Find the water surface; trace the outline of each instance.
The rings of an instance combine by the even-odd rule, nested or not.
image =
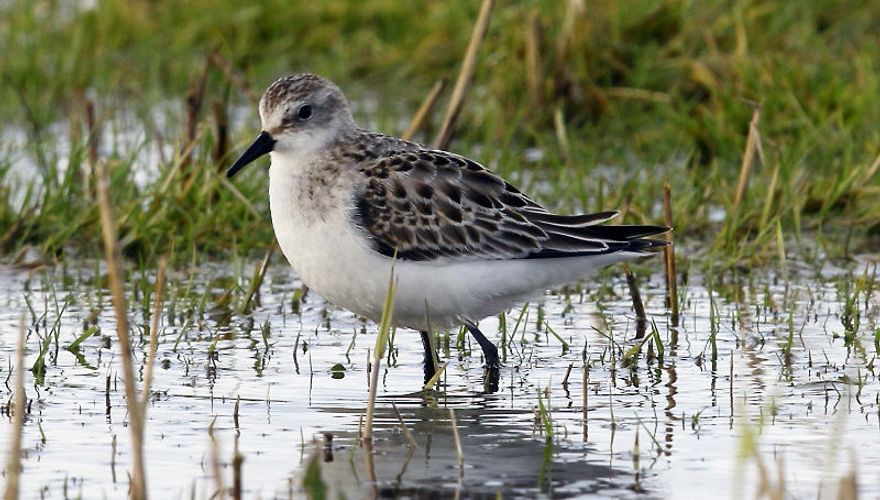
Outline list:
[[[252,314],[237,313],[253,269],[235,262],[231,265],[207,264],[171,272],[146,430],[146,460],[150,494],[156,498],[210,498],[217,488],[208,429],[213,425],[225,488],[232,486],[234,447],[242,455],[241,476],[245,498],[299,498],[306,466],[314,459],[326,484],[352,498],[378,496],[425,497],[553,497],[754,497],[764,480],[772,486],[783,480],[788,495],[800,498],[833,495],[840,479],[856,468],[860,492],[866,499],[880,496],[880,391],[874,367],[880,305],[875,291],[864,291],[851,300],[865,264],[842,269],[791,266],[789,280],[768,271],[710,276],[693,273],[683,286],[681,326],[670,326],[662,276],[643,274],[638,281],[650,320],[643,334],[660,338],[662,353],[649,340],[636,358],[625,363],[621,356],[642,340],[622,273],[609,273],[580,288],[547,293],[542,304],[535,304],[480,324],[489,339],[506,341],[497,392],[487,392],[479,347],[457,331],[440,333],[441,357],[450,362],[437,392],[422,394],[421,339],[412,331],[398,330],[381,372],[372,468],[374,483],[357,436],[366,406],[368,353],[375,344],[376,326],[331,306],[313,293],[295,305],[301,283],[283,262],[271,265]],[[23,497],[120,498],[126,494],[129,438],[112,312],[102,268],[91,261],[35,271],[0,269],[0,377],[10,375],[19,316],[25,313],[28,329],[27,366],[31,368],[45,347],[46,371],[41,382],[28,372],[27,393],[31,401],[23,442]],[[153,275],[133,271],[128,282],[132,324],[139,340],[146,331]],[[101,331],[83,341],[77,354],[65,350],[95,319]],[[455,410],[464,461],[460,468],[448,409]],[[390,403],[394,403],[418,445],[409,447]],[[142,377],[146,348],[139,342],[135,350],[138,373]],[[9,443],[9,418],[0,430],[3,451]],[[647,262],[645,269],[660,269],[660,259]],[[583,366],[590,376],[584,391]],[[237,428],[233,413],[238,399]]]

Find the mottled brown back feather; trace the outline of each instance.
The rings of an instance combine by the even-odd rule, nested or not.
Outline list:
[[[668,228],[656,226],[596,226],[614,216],[616,212],[563,216],[552,214],[510,184],[472,160],[448,152],[427,149],[417,144],[376,134],[362,133],[360,144],[377,144],[377,148],[366,147],[360,154],[366,159],[357,163],[357,169],[368,179],[356,194],[354,217],[380,253],[390,256],[397,252],[398,259],[426,261],[441,258],[474,259],[508,259],[568,257],[621,251],[646,251],[658,246],[658,242],[638,238],[664,233]]]

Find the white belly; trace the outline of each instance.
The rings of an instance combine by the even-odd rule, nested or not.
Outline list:
[[[330,302],[374,321],[380,319],[392,267],[392,260],[374,251],[359,229],[350,220],[352,201],[351,180],[343,175],[336,176],[331,184],[314,185],[303,165],[277,165],[274,158],[270,173],[270,206],[274,231],[284,254],[305,284]],[[393,267],[397,285],[393,321],[395,325],[417,329],[446,328],[461,324],[464,319],[475,322],[485,317],[505,311],[517,303],[542,294],[545,289],[581,278],[596,269],[633,255],[617,253],[598,257],[499,261],[397,261]]]

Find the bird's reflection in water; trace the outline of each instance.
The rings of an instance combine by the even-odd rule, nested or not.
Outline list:
[[[588,446],[568,440],[554,442],[537,433],[533,413],[520,410],[495,408],[475,400],[483,396],[450,398],[445,400],[447,407],[414,394],[383,399],[377,402],[373,442],[361,445],[356,434],[341,433],[315,447],[313,453],[322,458],[321,475],[329,490],[328,498],[338,498],[340,493],[349,498],[495,498],[500,494],[504,498],[545,496],[561,498],[601,492],[612,495],[624,492],[632,471],[609,467],[607,455],[593,452]],[[448,407],[453,408],[461,446],[461,463],[453,432]],[[417,444],[412,446],[391,406],[393,399],[408,431]],[[357,418],[363,409],[351,409],[352,418]]]

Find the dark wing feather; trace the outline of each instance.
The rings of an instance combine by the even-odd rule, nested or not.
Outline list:
[[[399,259],[424,261],[444,258],[497,259],[546,258],[579,256],[624,250],[638,252],[649,250],[663,243],[641,238],[666,232],[667,228],[656,226],[597,226],[618,214],[613,212],[568,216],[554,215],[499,177],[471,160],[447,152],[423,149],[403,149],[380,157],[365,159],[359,167],[367,180],[356,195],[355,217],[357,222],[369,235],[376,250],[388,256],[396,254]]]

